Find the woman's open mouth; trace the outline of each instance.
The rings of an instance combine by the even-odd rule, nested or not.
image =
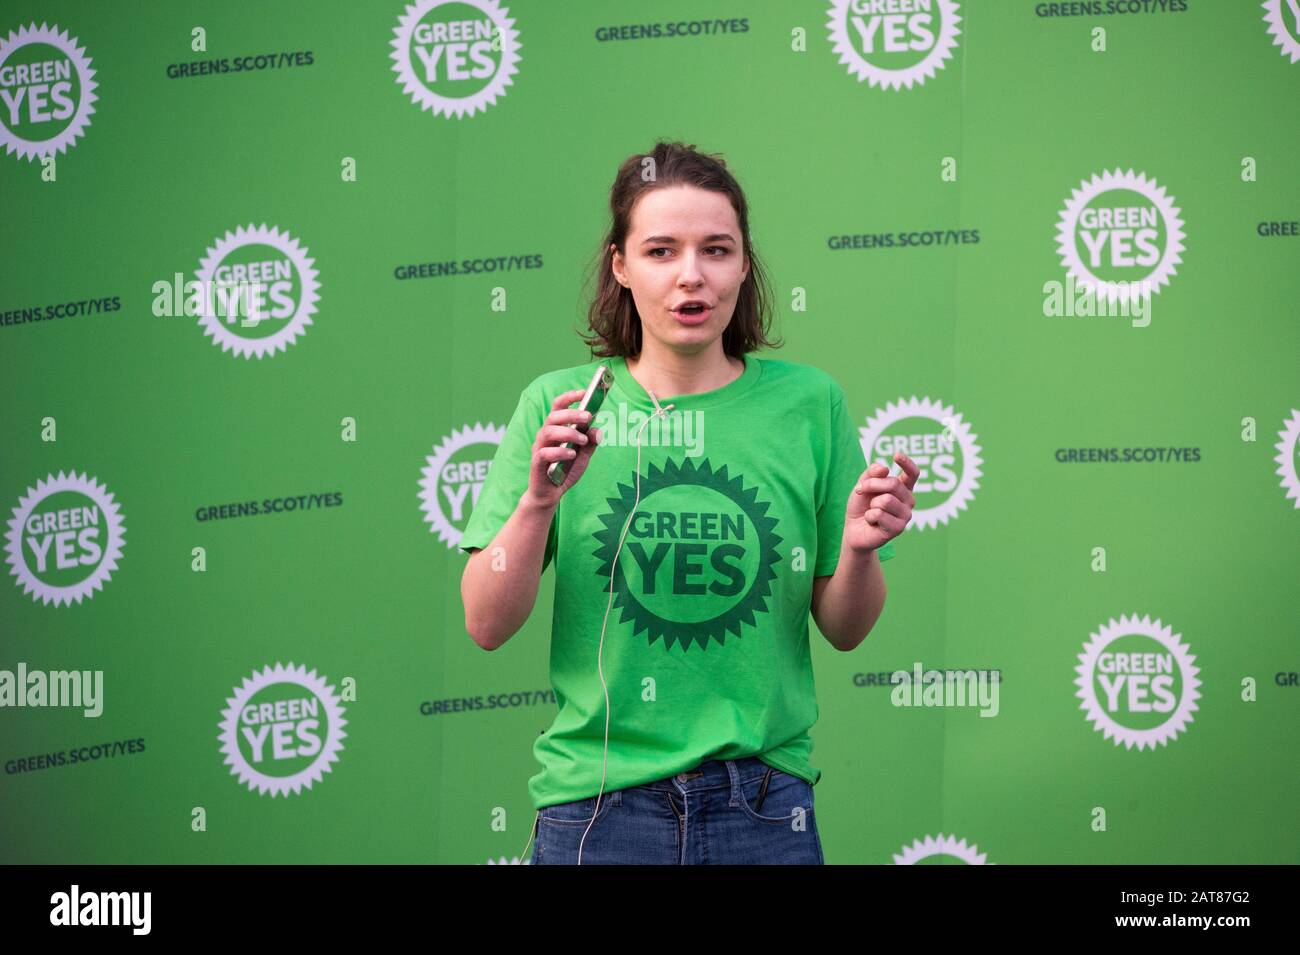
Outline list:
[[[682,305],[672,310],[679,322],[689,325],[698,325],[707,321],[713,309],[702,302],[691,302]]]

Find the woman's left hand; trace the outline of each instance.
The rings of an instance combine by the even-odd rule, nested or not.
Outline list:
[[[889,476],[889,467],[882,463],[872,464],[861,476],[847,503],[844,545],[856,552],[866,553],[877,549],[903,532],[910,521],[915,501],[912,491],[919,476],[919,467],[901,451],[893,455],[903,472],[898,476]]]

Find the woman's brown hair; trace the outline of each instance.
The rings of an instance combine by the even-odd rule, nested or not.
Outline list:
[[[770,341],[767,336],[771,324],[772,294],[765,270],[755,252],[750,237],[747,202],[741,188],[721,156],[698,152],[694,145],[659,140],[650,152],[633,154],[621,164],[610,191],[611,225],[603,240],[595,262],[596,288],[588,307],[588,324],[591,334],[579,333],[595,357],[637,357],[642,347],[642,325],[630,290],[618,282],[612,273],[612,246],[626,256],[625,244],[633,208],[640,198],[654,189],[688,185],[725,194],[736,212],[744,254],[751,266],[740,287],[733,315],[722,336],[724,352],[731,357],[740,357],[761,347],[781,347],[783,340]],[[646,169],[653,171],[649,179],[644,175]]]

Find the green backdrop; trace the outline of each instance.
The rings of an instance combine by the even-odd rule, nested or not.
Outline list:
[[[1288,0],[718,2],[229,3],[6,2],[0,13],[0,293],[7,588],[0,649],[0,859],[12,862],[496,862],[517,859],[530,831],[531,744],[555,713],[547,673],[552,568],[528,624],[499,652],[480,651],[464,631],[457,538],[521,388],[540,373],[585,362],[583,275],[606,225],[607,191],[619,162],[665,136],[723,153],[749,195],[754,240],[775,281],[780,358],[820,366],[843,384],[869,454],[900,438],[929,446],[926,493],[886,572],[890,594],[882,619],[858,651],[840,655],[812,631],[821,716],[813,731],[818,824],[829,862],[1298,862],[1296,588],[1300,529],[1296,120],[1300,40]],[[885,674],[914,667],[997,670],[1000,710],[894,707]],[[1052,282],[1074,293],[1148,281],[1149,320],[1052,313]],[[179,280],[256,281],[257,321],[212,308],[175,315]],[[29,671],[101,671],[102,715],[43,705]],[[1119,674],[1114,659],[1151,661],[1155,673]]]

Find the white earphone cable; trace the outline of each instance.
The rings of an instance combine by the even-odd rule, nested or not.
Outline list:
[[[605,698],[605,724],[604,747],[602,762],[602,779],[592,817],[580,841],[577,865],[582,865],[582,855],[586,837],[598,814],[607,774],[610,705],[607,685],[604,678],[602,665],[604,636],[606,631],[609,613],[612,608],[614,576],[617,570],[619,554],[640,498],[641,433],[649,422],[655,417],[663,415],[675,406],[671,403],[661,407],[652,389],[646,388],[656,410],[643,421],[637,433],[636,491],[633,504],[621,534],[611,566],[609,595],[598,650],[598,670]],[[520,857],[524,859],[540,821],[540,809],[535,818],[533,829]]]
[[[637,443],[636,490],[634,501],[625,524],[613,559],[610,576],[610,588],[598,651],[598,669],[605,695],[605,726],[604,749],[602,763],[602,781],[592,816],[580,842],[577,865],[582,865],[582,854],[586,837],[598,813],[606,779],[608,751],[610,706],[607,686],[603,674],[602,664],[603,644],[609,613],[612,607],[614,576],[618,567],[618,560],[622,545],[636,511],[640,496],[641,433],[652,418],[665,414],[674,405],[670,404],[664,407],[660,406],[651,389],[646,389],[655,407],[655,412],[643,421],[637,433]]]

